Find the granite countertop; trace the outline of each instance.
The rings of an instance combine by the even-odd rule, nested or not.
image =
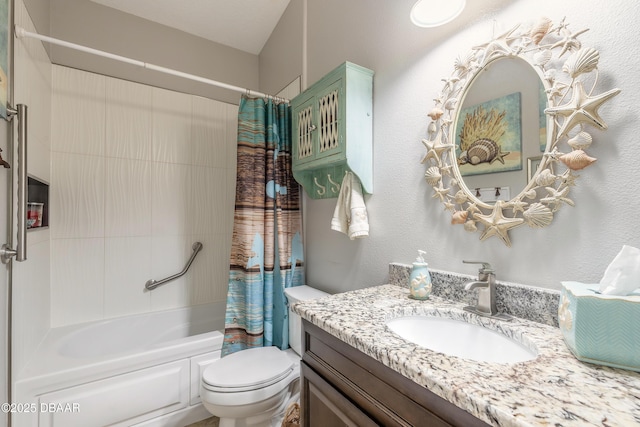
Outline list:
[[[483,318],[464,312],[462,303],[449,301],[433,295],[428,301],[410,300],[408,289],[395,285],[381,285],[296,304],[292,309],[304,318],[345,342],[484,421],[495,426],[640,426],[640,373],[583,363],[574,358],[566,346],[560,330],[556,327],[517,318],[510,322],[506,322]],[[385,321],[392,318],[416,314],[442,315],[478,323],[512,337],[529,347],[537,349],[538,357],[531,361],[509,364],[478,362],[438,353],[406,341],[386,328]]]

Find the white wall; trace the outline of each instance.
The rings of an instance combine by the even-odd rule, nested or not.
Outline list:
[[[429,266],[439,269],[474,274],[477,267],[462,264],[463,259],[480,259],[493,263],[499,279],[548,288],[559,288],[561,279],[598,282],[607,266],[624,244],[640,246],[640,199],[634,190],[640,178],[640,168],[637,161],[640,155],[636,126],[640,96],[637,71],[640,67],[640,46],[637,42],[636,17],[640,16],[640,3],[615,0],[605,7],[597,0],[498,0],[468,3],[467,9],[460,18],[439,29],[422,29],[412,26],[408,17],[414,0],[385,1],[373,0],[308,0],[309,32],[309,85],[346,59],[374,70],[374,166],[375,194],[366,199],[370,222],[370,236],[363,240],[352,241],[329,228],[336,200],[307,200],[306,209],[307,282],[333,292],[385,283],[389,261],[411,263],[418,249],[426,249]],[[420,141],[426,136],[428,121],[426,114],[434,105],[433,99],[442,88],[442,79],[451,74],[456,57],[517,23],[533,20],[543,15],[557,21],[566,16],[572,30],[591,29],[580,37],[584,45],[598,49],[601,55],[599,93],[619,86],[623,92],[601,108],[600,113],[610,127],[607,132],[595,131],[590,154],[599,159],[595,165],[579,173],[578,186],[571,192],[577,207],[562,207],[549,228],[536,230],[523,226],[511,232],[512,249],[495,238],[480,243],[479,236],[450,225],[450,216],[432,196],[432,190],[423,177],[425,167],[419,163],[426,151]]]
[[[51,184],[51,327],[99,319],[224,300],[226,296],[226,282],[235,195],[235,150],[237,106],[56,65],[53,67]],[[202,242],[204,247],[186,275],[151,292],[143,288],[147,280],[164,278],[180,271],[189,257],[195,240]]]
[[[32,229],[27,232],[27,261],[13,263],[13,373],[17,374],[35,349],[50,327],[50,229]],[[46,182],[51,180],[50,166],[51,126],[51,64],[41,42],[34,40],[15,39],[15,87],[14,104],[27,104],[29,145],[28,150],[28,173]],[[15,22],[31,32],[35,29],[22,1],[18,0],[15,4]],[[18,168],[13,168],[14,174]]]

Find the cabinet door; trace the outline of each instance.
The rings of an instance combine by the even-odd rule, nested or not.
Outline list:
[[[344,93],[343,84],[344,80],[341,79],[329,85],[316,96],[316,115],[314,119],[317,129],[316,151],[315,158],[323,160],[317,164],[326,164],[324,160],[327,159],[327,163],[331,163],[330,157],[343,155],[345,147],[344,133],[345,125],[345,103],[343,99]]]
[[[357,427],[377,426],[378,424],[371,420],[368,416],[349,401],[349,400],[312,370],[309,366],[302,362],[301,367],[302,393],[302,404],[303,412],[301,415],[303,427],[340,427],[344,426]]]
[[[315,159],[314,154],[316,150],[314,148],[317,144],[317,129],[314,118],[316,117],[315,108],[315,98],[312,96],[298,106],[293,113],[293,120],[292,127],[294,139],[293,148],[293,160],[294,164],[305,164]]]

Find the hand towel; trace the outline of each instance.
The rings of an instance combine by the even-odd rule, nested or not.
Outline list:
[[[367,237],[369,232],[369,228],[367,212],[362,192],[362,186],[358,178],[352,172],[347,171],[344,176],[333,217],[331,221],[331,229],[344,233],[351,239]]]

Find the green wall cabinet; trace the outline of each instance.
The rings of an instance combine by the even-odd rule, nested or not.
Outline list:
[[[373,71],[349,62],[345,62],[292,100],[292,130],[293,144],[292,151],[293,175],[312,199],[337,198],[345,172],[351,171],[359,178],[364,192],[369,194],[373,193],[372,111]]]

